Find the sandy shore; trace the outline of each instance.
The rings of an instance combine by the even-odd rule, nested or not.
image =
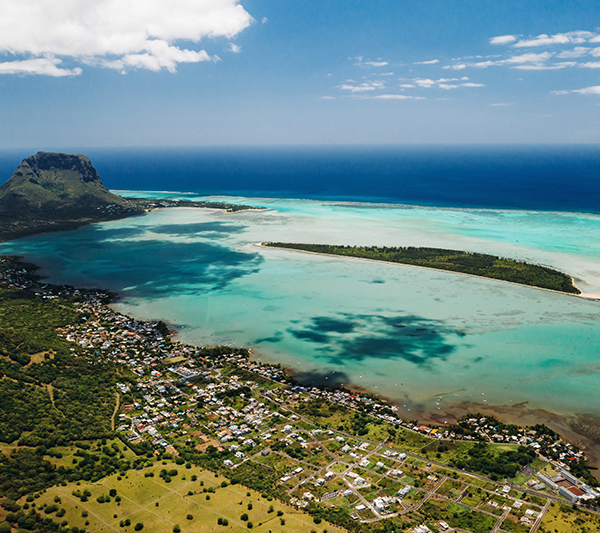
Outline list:
[[[320,256],[342,259],[349,259],[376,262],[377,263],[393,264],[401,266],[421,269],[425,269],[440,272],[483,279],[525,287],[546,291],[558,294],[576,297],[582,297],[588,299],[596,299],[600,300],[600,293],[582,293],[576,294],[530,285],[468,273],[442,269],[426,266],[418,265],[375,259],[318,252],[281,247],[273,246],[266,246],[263,242],[254,244],[255,246],[274,249],[315,255]],[[573,286],[579,290],[576,286],[574,278],[570,276]],[[537,265],[540,266],[545,266],[548,268],[555,268],[545,265]]]

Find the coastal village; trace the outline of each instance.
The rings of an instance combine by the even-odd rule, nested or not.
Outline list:
[[[375,397],[343,389],[328,389],[299,385],[279,366],[255,362],[241,349],[195,347],[172,341],[164,323],[138,321],[116,312],[106,305],[110,296],[101,291],[84,291],[32,281],[27,271],[3,270],[0,280],[5,287],[33,290],[38,298],[53,299],[62,296],[79,296],[80,323],[56,329],[56,334],[73,344],[72,352],[93,362],[111,362],[127,369],[118,385],[114,427],[123,442],[133,445],[148,442],[158,454],[176,457],[186,448],[212,455],[234,476],[237,469],[250,465],[268,470],[275,478],[277,497],[300,509],[344,509],[354,521],[367,524],[397,518],[405,521],[415,533],[438,531],[469,530],[468,526],[458,526],[457,516],[471,514],[471,519],[489,525],[488,531],[537,532],[553,506],[580,506],[594,512],[600,492],[573,474],[571,466],[584,458],[582,452],[543,426],[531,428],[504,425],[490,416],[470,415],[449,427],[430,427],[398,418],[397,408]],[[486,443],[501,452],[525,450],[534,458],[510,476],[486,475],[463,467],[479,443]]]

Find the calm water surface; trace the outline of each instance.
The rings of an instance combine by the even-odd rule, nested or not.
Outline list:
[[[260,360],[281,362],[297,370],[300,378],[327,383],[347,383],[361,386],[399,401],[405,416],[417,410],[435,411],[464,400],[504,404],[524,402],[560,413],[600,413],[600,302],[484,279],[411,267],[261,248],[256,243],[271,241],[430,246],[487,252],[552,266],[573,275],[582,291],[600,293],[600,216],[582,214],[400,206],[297,200],[230,198],[226,201],[265,206],[270,209],[229,214],[214,210],[166,209],[143,216],[81,228],[77,231],[32,237],[1,245],[1,253],[18,253],[41,265],[52,281],[113,289],[123,296],[116,308],[140,318],[165,319],[178,327],[182,340],[196,344],[228,343],[253,347]]]

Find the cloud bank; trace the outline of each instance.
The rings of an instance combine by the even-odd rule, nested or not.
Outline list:
[[[236,0],[100,0],[0,0],[0,52],[14,56],[14,60],[0,63],[0,74],[36,74],[54,76],[78,76],[85,65],[116,69],[123,72],[131,69],[168,70],[174,73],[178,64],[218,60],[216,56],[212,57],[204,50],[182,49],[174,43],[180,41],[197,43],[204,38],[233,38],[250,25],[253,19]],[[65,62],[74,64],[73,69],[63,66]]]

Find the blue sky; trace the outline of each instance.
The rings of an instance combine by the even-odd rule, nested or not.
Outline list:
[[[548,0],[426,0],[409,2],[397,0],[0,0],[0,148],[65,149],[69,147],[272,144],[538,143],[600,143],[600,4],[595,0],[566,1]]]

